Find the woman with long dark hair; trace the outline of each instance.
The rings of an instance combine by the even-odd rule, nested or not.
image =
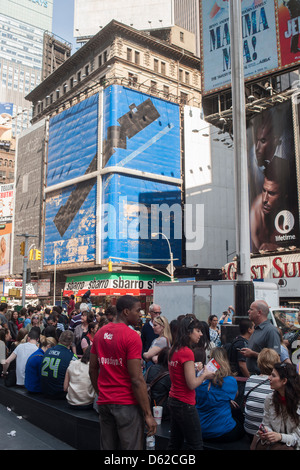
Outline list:
[[[274,392],[268,395],[265,400],[263,422],[262,420],[263,429],[258,431],[258,435],[262,443],[268,443],[270,444],[281,443],[300,450],[300,378],[298,373],[294,364],[284,363],[276,363],[269,378],[271,388]]]
[[[212,378],[214,374],[204,369],[202,374],[197,377],[195,371],[195,360],[192,346],[198,343],[201,336],[202,335],[199,322],[195,317],[188,315],[181,320],[176,338],[169,355],[169,369],[171,381],[171,386],[168,403],[170,411],[170,429],[171,433],[168,448],[170,450],[178,450],[182,448],[184,441],[189,449],[198,450],[202,450],[203,446],[201,429],[199,417],[195,405],[196,401],[195,396],[195,390],[204,380]]]

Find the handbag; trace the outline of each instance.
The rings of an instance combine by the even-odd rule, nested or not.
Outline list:
[[[16,370],[14,369],[10,370],[8,370],[6,374],[4,376],[4,385],[7,387],[12,387],[16,385]]]
[[[250,447],[250,450],[295,450],[295,446],[288,446],[284,443],[278,442],[271,444],[273,443],[264,443],[259,436],[254,436],[253,440]]]

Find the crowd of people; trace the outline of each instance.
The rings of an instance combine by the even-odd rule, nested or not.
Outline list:
[[[284,446],[288,449],[300,449],[300,378],[278,329],[268,321],[268,305],[263,301],[254,301],[249,308],[249,317],[241,320],[239,324],[240,334],[228,344],[222,344],[220,331],[224,323],[231,324],[232,306],[219,317],[211,315],[207,322],[199,321],[193,314],[185,314],[169,322],[158,305],[152,304],[149,309],[150,318],[140,330],[141,306],[139,299],[126,295],[119,298],[115,306],[110,306],[103,312],[96,313],[87,297],[65,312],[59,306],[47,309],[29,307],[18,312],[9,312],[5,304],[0,306],[0,339],[1,377],[9,384],[24,387],[31,394],[41,394],[50,399],[65,399],[69,407],[80,409],[94,409],[99,415],[101,440],[100,445],[102,450],[138,450],[143,448],[145,424],[148,437],[157,433],[157,424],[153,415],[153,407],[163,406],[163,420],[168,420],[170,428],[169,450],[192,449],[203,450],[203,441],[217,443],[237,442],[241,439],[248,439],[249,447],[266,449]]]

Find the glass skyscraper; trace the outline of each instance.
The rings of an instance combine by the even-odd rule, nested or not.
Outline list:
[[[0,103],[13,103],[12,132],[14,136],[27,127],[31,116],[30,104],[25,100],[25,96],[38,85],[41,81],[43,61],[43,41],[44,31],[52,31],[53,0],[7,0],[0,3]]]

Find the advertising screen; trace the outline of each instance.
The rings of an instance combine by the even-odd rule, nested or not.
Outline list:
[[[0,143],[9,141],[10,142],[12,138],[12,123],[13,107],[13,103],[0,103]]]
[[[268,251],[275,251],[281,247],[299,246],[299,230],[298,197],[296,170],[295,143],[294,141],[292,107],[291,102],[288,101],[279,105],[264,111],[250,121],[247,130],[249,181],[250,210],[251,248],[252,253]]]
[[[287,68],[296,68],[300,59],[299,33],[300,29],[300,0],[242,0],[242,32],[244,75],[246,81],[252,79],[262,77]],[[201,10],[200,16],[201,20],[201,35],[203,82],[203,88],[204,94],[210,94],[225,88],[229,88],[231,84],[231,46],[229,0],[200,0]]]
[[[276,18],[274,4],[274,0],[242,0],[242,26],[243,42],[244,74],[245,78],[258,76],[278,67],[276,28]],[[201,2],[202,6],[202,58],[204,75],[203,82],[205,93],[213,91],[231,84],[231,62],[230,47],[231,45],[229,15],[229,0],[206,0]]]
[[[1,224],[0,237],[0,274],[1,276],[10,274],[10,254],[11,246],[12,228],[12,224],[11,222],[3,225],[3,229]]]
[[[278,21],[279,35],[281,58],[281,62],[282,66],[287,66],[299,62],[300,58],[299,33],[300,0],[277,0],[278,8]]]

